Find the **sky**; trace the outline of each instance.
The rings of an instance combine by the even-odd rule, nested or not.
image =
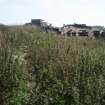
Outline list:
[[[9,24],[13,25],[16,24],[23,24],[32,20],[30,19],[42,19],[50,23],[51,23],[56,26],[61,26],[64,24],[70,24],[77,23],[91,25],[100,25],[105,26],[105,0],[0,0],[0,23]]]

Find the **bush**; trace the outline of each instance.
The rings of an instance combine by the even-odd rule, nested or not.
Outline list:
[[[32,74],[33,80],[35,84],[33,87],[33,92],[30,98],[30,105],[82,105],[103,105],[104,103],[105,87],[104,83],[105,81],[104,77],[105,71],[105,61],[104,57],[105,55],[104,42],[99,43],[101,42],[98,40],[93,40],[89,39],[90,43],[89,44],[88,39],[83,39],[81,42],[81,39],[72,38],[70,39],[62,40],[62,37],[53,37],[49,36],[41,38],[41,36],[36,36],[36,39],[30,49],[29,53],[30,57],[29,60],[31,67],[33,71]]]
[[[28,97],[27,90],[26,82],[25,78],[26,78],[23,71],[24,70],[24,66],[21,64],[20,63],[19,58],[17,58],[15,59],[14,57],[15,48],[12,47],[10,43],[12,42],[9,40],[9,36],[5,36],[4,34],[2,35],[0,35],[0,105],[23,105],[23,101],[25,105],[25,100],[27,100],[27,95]]]

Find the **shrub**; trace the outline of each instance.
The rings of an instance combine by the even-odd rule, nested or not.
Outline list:
[[[15,60],[14,56],[15,48],[12,47],[10,43],[12,42],[9,40],[9,36],[5,36],[5,34],[1,35],[0,36],[0,105],[22,105],[24,103],[25,105],[25,100],[29,99],[28,98],[26,82],[25,76],[23,70],[24,70],[24,66],[21,64],[20,66],[20,63],[19,58],[16,58]]]
[[[104,104],[105,84],[104,86],[105,78],[104,80],[105,68],[105,61],[104,57],[105,55],[104,42],[101,42],[97,40],[91,40],[85,39],[82,40],[77,38],[69,39],[63,40],[62,37],[48,36],[46,37],[36,36],[36,39],[30,49],[29,54],[30,55],[29,62],[33,71],[32,74],[33,80],[35,84],[33,87],[33,92],[30,98],[30,105],[39,105],[37,104],[44,105],[100,105]]]

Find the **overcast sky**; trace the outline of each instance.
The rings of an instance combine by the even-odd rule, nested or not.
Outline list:
[[[30,22],[31,18],[40,18],[45,20],[55,25],[60,26],[63,24],[67,24],[78,23],[92,25],[100,25],[105,26],[105,0],[0,0],[0,23],[9,24],[22,24],[26,22]]]

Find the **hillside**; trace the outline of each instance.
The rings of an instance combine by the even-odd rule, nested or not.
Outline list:
[[[105,103],[105,44],[104,40],[98,39],[94,39],[87,37],[66,37],[59,35],[42,33],[40,29],[35,29],[34,27],[26,26],[25,27],[21,26],[16,26],[6,27],[2,26],[4,27],[0,27],[0,105],[104,105]]]

